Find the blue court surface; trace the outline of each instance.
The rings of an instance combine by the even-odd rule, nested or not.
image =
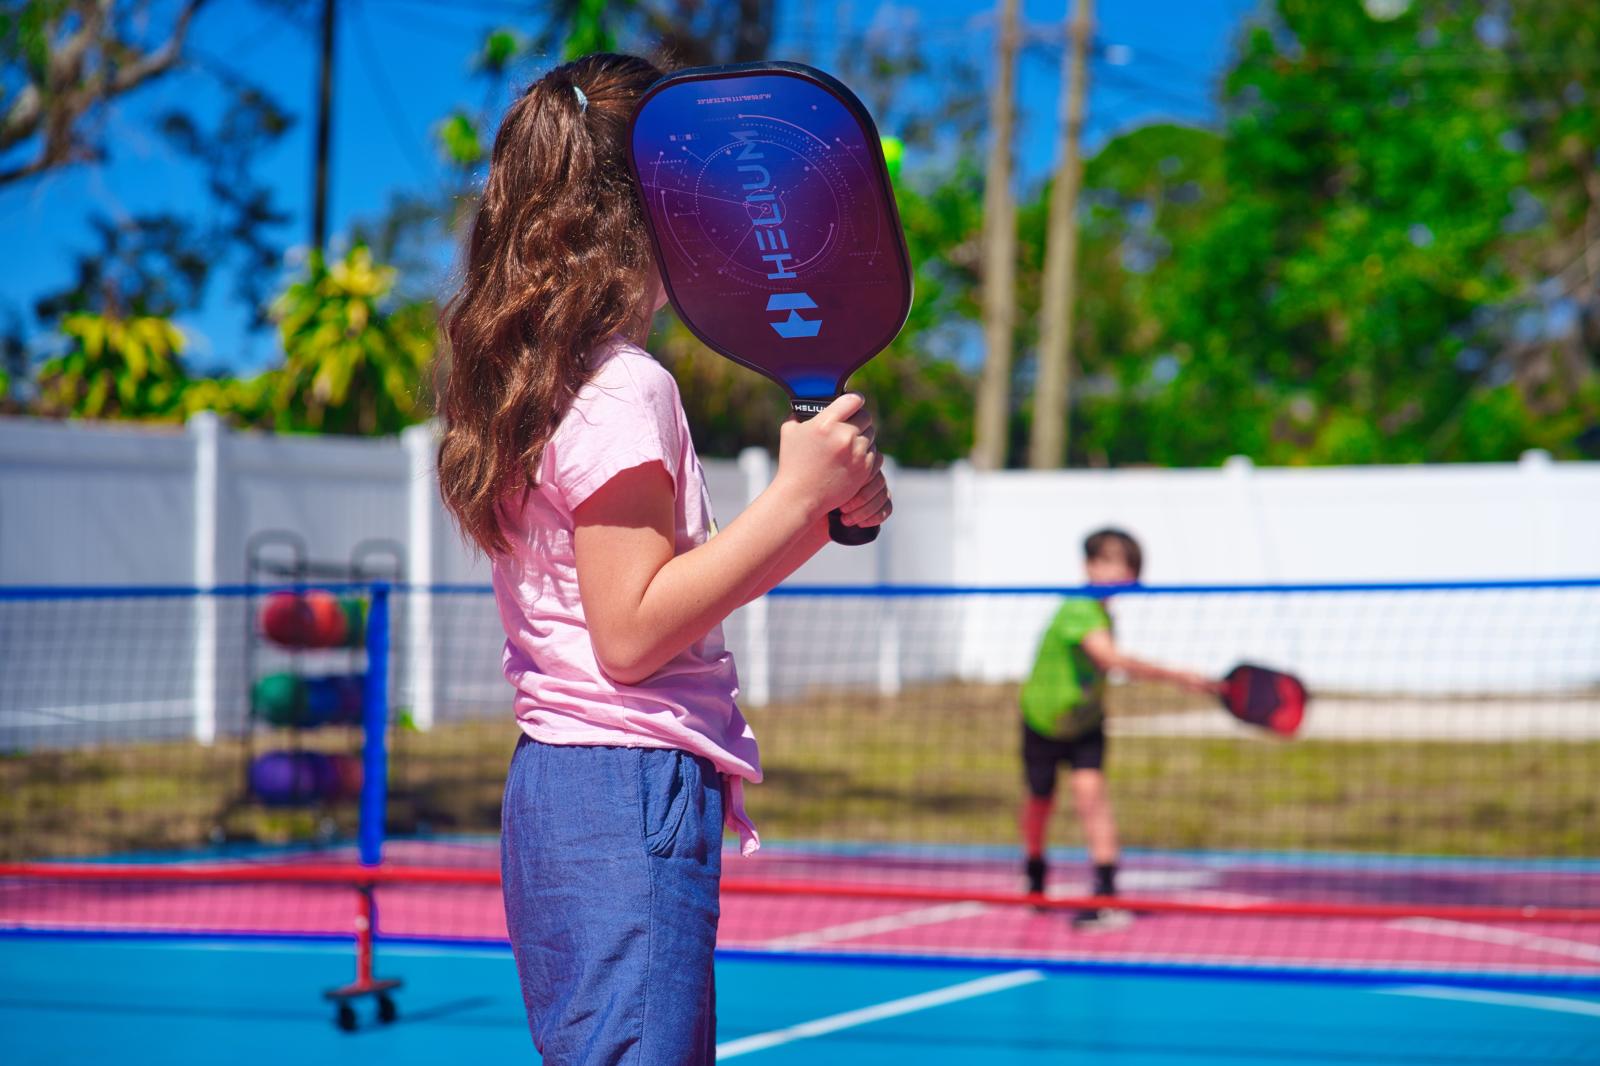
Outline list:
[[[720,1060],[767,1064],[964,1063],[1268,1064],[1279,1063],[1600,1063],[1600,994],[1512,991],[1417,985],[1379,985],[890,964],[869,965],[729,958],[718,964]],[[216,1063],[284,1065],[537,1062],[526,1032],[512,962],[505,950],[384,947],[378,974],[404,977],[398,1023],[347,1034],[336,1031],[318,992],[350,977],[351,955],[348,945],[13,937],[0,940],[0,1059],[8,1063]]]

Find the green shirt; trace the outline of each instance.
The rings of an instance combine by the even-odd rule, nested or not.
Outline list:
[[[1065,599],[1043,635],[1031,674],[1021,689],[1021,704],[1024,720],[1037,734],[1067,740],[1085,734],[1103,723],[1105,679],[1083,647],[1084,638],[1094,632],[1111,630],[1110,616],[1100,600],[1082,597]]]

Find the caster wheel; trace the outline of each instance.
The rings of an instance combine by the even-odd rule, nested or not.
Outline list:
[[[381,993],[377,998],[377,1016],[379,1021],[384,1024],[392,1023],[398,1019],[398,1009],[393,999],[387,995]]]
[[[357,1016],[355,1010],[347,1003],[340,1003],[337,1008],[336,1025],[339,1029],[345,1032],[354,1032],[357,1028]]]

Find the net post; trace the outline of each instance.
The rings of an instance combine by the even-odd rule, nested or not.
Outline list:
[[[970,461],[958,460],[949,466],[949,513],[951,576],[953,585],[967,587],[992,581],[995,575],[982,569],[978,473]],[[989,628],[979,609],[960,609],[960,601],[953,600],[956,676],[963,681],[981,678],[984,672],[984,638]]]
[[[878,601],[878,636],[877,689],[880,696],[897,696],[902,690],[901,662],[901,613],[897,601],[892,597],[880,597]],[[875,558],[875,580],[881,586],[893,585],[891,544],[895,536],[893,529],[886,525],[879,527],[882,532],[874,544]],[[897,464],[891,457],[885,457],[882,471],[892,491],[898,470]]]
[[[771,668],[770,657],[769,602],[767,597],[762,596],[745,605],[740,612],[745,624],[745,649],[738,659],[743,702],[753,706],[764,706],[771,701]],[[744,482],[744,503],[747,507],[767,488],[772,476],[772,461],[768,451],[752,446],[739,452],[738,463]]]
[[[373,950],[375,910],[372,885],[363,885],[358,890],[358,908],[356,922],[357,945],[355,985],[368,988],[374,982]]]
[[[219,663],[219,604],[214,591],[219,581],[219,505],[222,423],[215,412],[195,413],[186,426],[194,448],[193,482],[192,579],[195,586],[193,664],[191,695],[193,706],[193,740],[208,747],[215,741],[217,726]]]
[[[401,440],[408,457],[410,476],[407,488],[409,547],[407,555],[409,594],[407,605],[406,666],[409,699],[412,721],[419,730],[430,730],[435,718],[437,701],[437,682],[433,611],[435,502],[437,498],[434,473],[435,432],[432,423],[408,427],[401,432]]]
[[[389,713],[389,691],[388,680],[390,632],[389,585],[378,581],[371,586],[366,641],[367,666],[363,697],[363,763],[358,840],[360,861],[364,866],[376,866],[381,862],[387,798],[387,758],[386,741]]]

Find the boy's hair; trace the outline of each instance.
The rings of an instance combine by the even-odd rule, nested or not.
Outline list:
[[[1092,533],[1085,539],[1083,547],[1086,560],[1101,559],[1114,552],[1118,553],[1137,579],[1142,569],[1142,549],[1132,535],[1118,528],[1105,528]]]
[[[592,371],[588,357],[605,339],[617,333],[642,343],[651,311],[645,296],[653,258],[627,164],[626,136],[637,101],[663,72],[645,58],[597,53],[557,67],[526,89],[508,109],[495,139],[486,180],[466,248],[462,282],[442,315],[448,355],[441,358],[437,374],[437,403],[445,428],[437,459],[441,494],[464,533],[487,553],[504,552],[510,547],[500,525],[500,508],[508,495],[532,486],[544,448]]]

